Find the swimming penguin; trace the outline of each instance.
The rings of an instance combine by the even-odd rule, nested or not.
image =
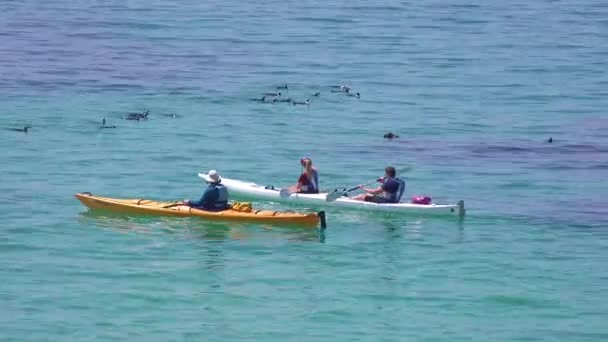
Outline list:
[[[320,96],[320,92],[317,92],[311,96],[318,97]]]
[[[384,138],[387,139],[399,138],[399,136],[398,135],[391,132],[384,134]]]
[[[127,113],[126,120],[134,120],[147,119],[147,118],[149,114],[149,110],[144,110],[143,112],[129,113]]]
[[[548,143],[552,143],[553,141],[552,137],[550,137],[546,142]]]
[[[275,98],[271,101],[276,102],[287,103],[292,102],[292,99],[291,98],[281,99]]]
[[[345,90],[350,89],[350,87],[346,85],[334,85],[329,87],[336,89],[339,89],[339,91],[347,91]]]
[[[351,88],[349,86],[343,85],[339,85],[341,86],[333,86],[331,87],[336,88],[340,90],[332,90],[332,92],[338,92],[347,93],[349,92]]]
[[[352,97],[357,97],[355,98],[360,99],[360,94],[358,91],[356,94],[352,94],[347,92],[347,96]]]
[[[12,131],[28,133],[28,130],[33,127],[31,126],[23,126],[25,127],[21,129],[15,128],[9,128],[8,130]]]
[[[263,94],[267,96],[272,96],[276,97],[281,96],[281,93],[280,92],[272,93],[274,92],[271,92]]]
[[[250,99],[250,101],[259,102],[266,102],[266,96],[262,96],[261,98],[254,98]]]
[[[108,126],[106,125],[106,121],[105,116],[102,120],[102,126],[98,127],[101,129],[112,128],[116,128],[116,126]]]
[[[174,113],[166,113],[162,114],[163,116],[168,117],[174,118],[178,118],[178,115]]]
[[[284,86],[279,86],[275,88],[278,90],[288,90],[288,88],[287,84],[282,85]]]
[[[310,102],[310,99],[307,99],[307,100],[303,102],[299,101],[292,101],[292,103],[294,106],[297,105],[304,105],[309,106]]]

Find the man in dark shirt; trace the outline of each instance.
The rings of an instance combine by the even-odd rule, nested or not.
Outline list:
[[[216,170],[210,170],[208,174],[199,174],[199,177],[203,178],[209,185],[202,196],[200,200],[196,201],[189,200],[185,200],[184,204],[195,208],[210,211],[220,211],[228,208],[228,191],[221,183],[221,178]]]
[[[390,166],[385,169],[385,177],[378,180],[382,182],[381,186],[375,189],[368,189],[361,185],[359,186],[362,191],[366,192],[366,194],[362,194],[352,198],[353,199],[376,203],[399,203],[401,197],[405,188],[405,183],[402,179],[396,178],[396,170]]]

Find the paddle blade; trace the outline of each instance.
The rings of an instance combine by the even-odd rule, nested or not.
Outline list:
[[[290,196],[292,192],[287,188],[284,188],[280,190],[280,194],[279,192],[281,198],[286,198],[290,197]]]
[[[327,194],[326,199],[327,202],[331,202],[336,200],[341,197],[342,197],[343,193],[336,190],[335,191]]]

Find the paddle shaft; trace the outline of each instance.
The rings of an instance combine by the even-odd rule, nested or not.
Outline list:
[[[350,192],[365,186],[381,181],[383,178],[384,177],[379,177],[381,178],[376,179],[376,181],[364,184],[365,185],[354,187],[348,190],[346,190],[346,192]],[[406,172],[412,169],[410,166],[407,166],[402,168],[397,172],[402,173]]]
[[[175,203],[168,205],[162,207],[164,208],[171,208],[173,207],[185,205],[184,203],[180,202],[179,203]]]
[[[346,192],[351,192],[355,190],[359,189],[365,186],[381,181],[382,178],[378,178],[376,181],[367,183],[363,185],[354,187],[345,191]],[[399,173],[407,172],[407,171],[411,170],[411,166],[407,166],[399,170]]]
[[[357,186],[350,189],[346,190],[346,192],[350,192],[361,188],[368,185],[369,185],[374,183],[379,180],[376,180],[376,181],[370,182],[363,185]]]

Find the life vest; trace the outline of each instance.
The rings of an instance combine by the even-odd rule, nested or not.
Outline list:
[[[221,184],[214,184],[209,186],[212,187],[217,191],[218,196],[216,200],[211,202],[204,203],[204,209],[209,210],[223,210],[228,208],[228,189]]]
[[[307,176],[309,183],[308,185],[302,185],[300,193],[318,193],[319,191],[319,184],[318,175],[317,171],[313,169],[312,171],[313,179],[308,178],[308,176],[304,173]]]

